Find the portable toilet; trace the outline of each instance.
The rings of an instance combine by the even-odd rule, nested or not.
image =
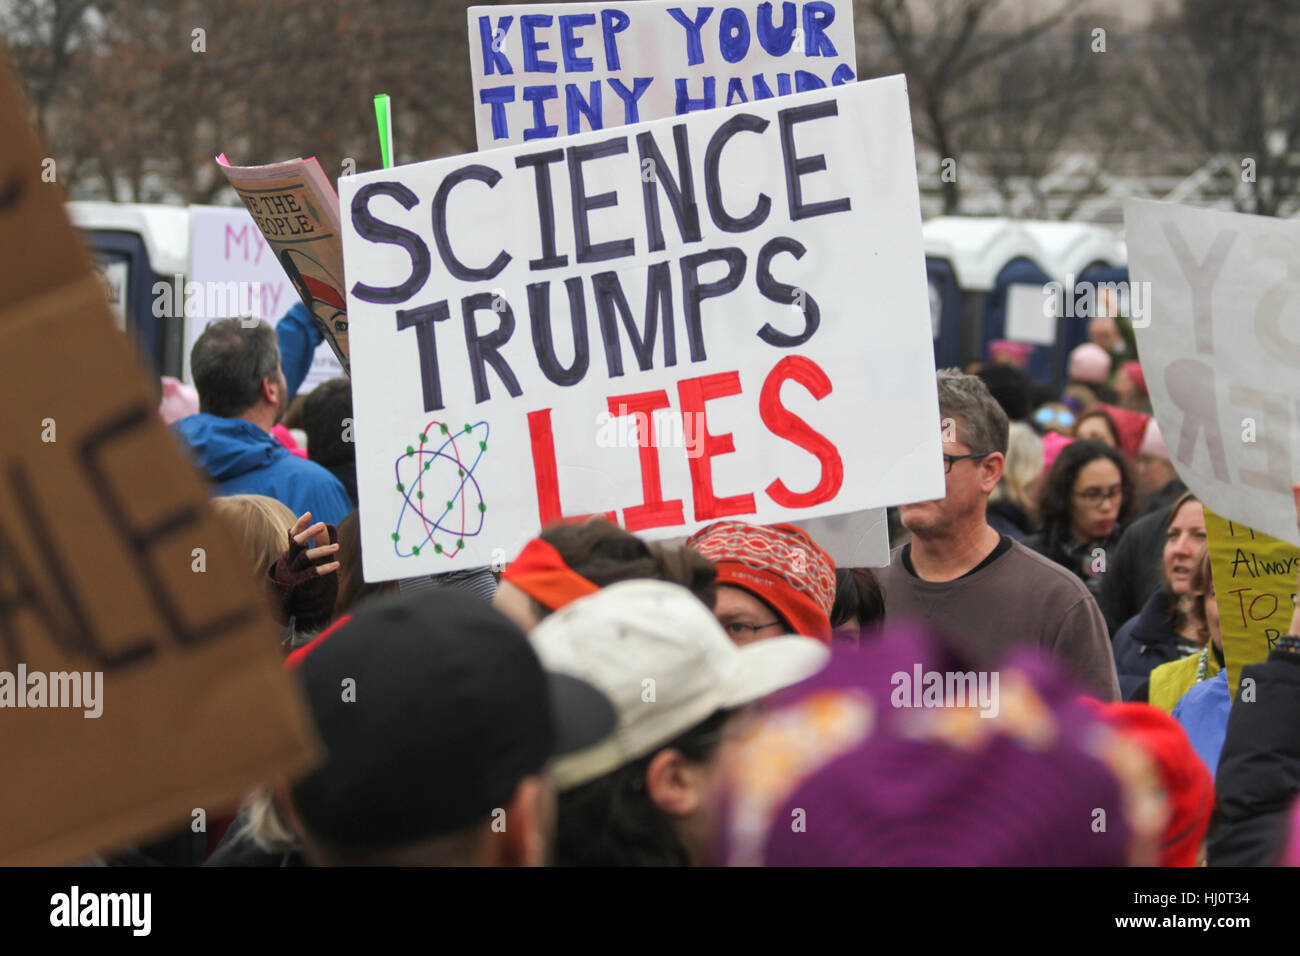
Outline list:
[[[1043,249],[1018,221],[1001,218],[967,217],[940,217],[922,224],[927,256],[947,255],[962,295],[961,363],[987,357],[990,343],[1003,338],[1034,345],[1026,367],[1031,376],[1044,383],[1052,380],[1052,359],[1056,336],[1055,320],[1046,315],[1044,287],[1048,280]]]
[[[274,324],[296,300],[297,292],[273,255],[262,255],[265,244],[248,212],[241,207],[181,206],[95,202],[71,202],[65,205],[74,224],[80,227],[103,274],[120,323],[136,342],[143,362],[151,372],[190,381],[187,359],[194,340],[210,320],[237,314],[259,315]],[[327,344],[318,346],[301,388],[307,390],[343,372]]]
[[[1053,279],[1061,283],[1064,294],[1061,298],[1062,311],[1053,374],[1055,382],[1064,384],[1069,353],[1077,346],[1087,341],[1087,324],[1096,310],[1096,296],[1080,297],[1077,293],[1081,283],[1116,283],[1127,280],[1126,256],[1122,240],[1117,232],[1096,224],[1069,222],[1035,222],[1023,224],[1042,247],[1047,258],[1045,265]]]
[[[936,368],[960,367],[964,352],[962,338],[963,293],[957,277],[955,264],[956,254],[951,245],[941,240],[931,241],[927,236],[925,243],[926,267],[933,344]]]
[[[170,298],[156,307],[155,284],[165,281],[170,289],[174,277],[186,273],[189,244],[189,215],[186,207],[176,206],[85,201],[76,201],[65,204],[72,222],[81,229],[107,285],[109,299],[118,315],[119,327],[129,333],[136,343],[142,360],[154,375],[181,376],[185,315],[171,316]]]

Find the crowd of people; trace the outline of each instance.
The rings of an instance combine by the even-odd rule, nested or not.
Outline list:
[[[1267,660],[1244,669],[1259,691],[1251,704],[1231,703],[1201,503],[1180,483],[1146,397],[1142,372],[1113,319],[1093,319],[1089,341],[1069,355],[1069,385],[1054,395],[1026,374],[1023,349],[995,342],[985,363],[937,374],[945,496],[891,509],[892,554],[884,569],[842,567],[801,527],[718,520],[677,545],[648,541],[599,518],[544,527],[501,571],[480,568],[378,584],[362,578],[349,386],[341,378],[298,396],[318,337],[301,305],[277,324],[215,321],[192,347],[193,388],[165,381],[161,412],[202,472],[280,631],[286,668],[301,685],[324,750],[323,762],[303,778],[270,781],[203,834],[117,851],[110,861],[220,865],[443,864],[617,866],[671,865],[1210,865],[1300,863],[1300,612]]]

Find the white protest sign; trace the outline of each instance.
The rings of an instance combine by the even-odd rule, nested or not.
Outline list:
[[[478,146],[482,149],[662,118],[853,82],[856,75],[852,4],[844,0],[776,3],[745,0],[725,5],[651,0],[612,3],[565,3],[469,7],[468,13],[469,47]]]
[[[647,538],[677,538],[724,516],[762,523],[828,516],[943,496],[940,433],[911,127],[904,79],[890,78],[568,138],[360,174],[341,180],[365,576],[379,580],[488,564],[512,555],[542,526],[561,517],[604,512]]]
[[[470,8],[468,12],[470,52],[478,145],[484,148],[656,119],[854,81],[855,49],[851,2],[747,3],[729,6],[636,0],[625,4],[575,3]],[[889,546],[883,509],[819,521],[818,542],[843,566],[887,566]]]
[[[1157,202],[1130,200],[1124,206],[1131,287],[1148,296],[1147,321],[1135,323],[1138,349],[1155,414],[1179,476],[1210,510],[1299,546],[1291,488],[1296,479],[1295,459],[1300,413],[1300,314],[1294,306],[1300,294],[1300,225],[1292,221],[1200,209]]]
[[[1045,294],[1041,285],[1016,283],[1007,286],[1004,332],[1005,338],[1011,341],[1050,346],[1055,343],[1056,331],[1056,316],[1050,299]]]
[[[297,292],[247,210],[238,208],[190,206],[190,270],[185,295],[189,334],[185,350],[185,379],[190,380],[189,355],[195,341],[211,321],[234,316],[256,316],[273,325],[298,301]],[[328,344],[323,343],[315,349],[310,370],[299,391],[307,392],[326,380],[344,375],[343,369]]]

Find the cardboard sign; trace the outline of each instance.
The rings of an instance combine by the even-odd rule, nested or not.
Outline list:
[[[366,578],[378,580],[500,562],[552,519],[602,512],[648,538],[677,538],[724,516],[762,523],[842,514],[943,495],[939,423],[912,139],[904,80],[891,78],[570,138],[562,143],[514,147],[349,177],[342,182],[350,313],[356,315],[353,389]]]
[[[188,338],[185,351],[186,378],[189,382],[189,356],[194,343],[212,321],[238,315],[257,316],[272,325],[297,301],[298,294],[265,238],[246,210],[203,206],[190,206],[190,265],[187,291],[197,291],[195,296],[186,295]],[[345,374],[329,343],[322,343],[315,352],[310,370],[300,389],[304,394],[326,380]],[[213,303],[224,303],[226,307],[213,307]],[[193,301],[198,308],[188,308]]]
[[[1288,632],[1295,605],[1297,577],[1300,572],[1300,550],[1291,544],[1222,517],[1205,508],[1206,531],[1225,657],[1234,701],[1242,666],[1264,661],[1277,639]]]
[[[1207,507],[1228,518],[1300,546],[1291,487],[1296,482],[1295,458],[1300,441],[1297,419],[1300,414],[1300,315],[1294,307],[1300,291],[1300,224],[1292,221],[1134,200],[1124,205],[1130,282],[1141,282],[1150,306],[1146,322],[1134,321],[1140,358],[1157,420],[1180,477]]]
[[[27,112],[5,66],[0,95],[0,252],[8,264],[0,279],[4,416],[0,417],[0,768],[0,864],[61,864],[173,825],[189,825],[197,808],[212,814],[230,807],[249,787],[301,769],[312,756],[310,729],[297,694],[280,664],[275,630],[232,541],[207,504],[206,490],[155,411],[156,400],[111,312],[83,244],[61,207],[62,186],[40,182],[42,152],[28,129]]]
[[[218,163],[224,174],[235,189],[294,288],[315,319],[326,343],[330,346],[345,373],[349,374],[348,324],[340,230],[338,198],[315,158],[254,167],[235,167]]]
[[[747,0],[723,5],[654,0],[608,3],[566,3],[469,7],[469,48],[478,145],[481,149],[561,136],[746,103],[853,82],[856,75],[852,4],[844,0],[776,3]]]

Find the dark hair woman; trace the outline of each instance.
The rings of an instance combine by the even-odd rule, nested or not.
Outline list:
[[[872,634],[884,625],[886,609],[884,595],[871,568],[837,568],[835,599],[831,614],[831,621],[833,629],[832,643],[858,646],[863,636]]]
[[[1129,467],[1121,453],[1103,442],[1094,440],[1076,440],[1064,448],[1054,462],[1041,488],[1039,508],[1042,524],[1040,532],[1025,540],[1025,544],[1079,576],[1094,594],[1099,590],[1110,554],[1135,510],[1135,495]]]
[[[1188,491],[1175,501],[1166,524],[1161,573],[1161,588],[1151,595],[1139,613],[1119,627],[1114,636],[1113,647],[1122,694],[1126,700],[1135,699],[1154,667],[1179,659],[1200,649],[1206,642],[1203,617],[1194,601],[1198,596],[1193,587],[1200,556],[1205,552],[1207,538],[1203,508],[1197,498]]]
[[[1092,439],[1101,441],[1116,449],[1120,448],[1120,436],[1119,429],[1113,417],[1103,409],[1096,408],[1086,411],[1077,418],[1071,436],[1081,440]]]
[[[560,795],[554,863],[559,866],[608,866],[612,867],[687,866],[697,862],[681,835],[681,823],[656,802],[648,776],[664,772],[665,756],[700,769],[711,766],[736,711],[720,710],[664,746],[607,774]]]

